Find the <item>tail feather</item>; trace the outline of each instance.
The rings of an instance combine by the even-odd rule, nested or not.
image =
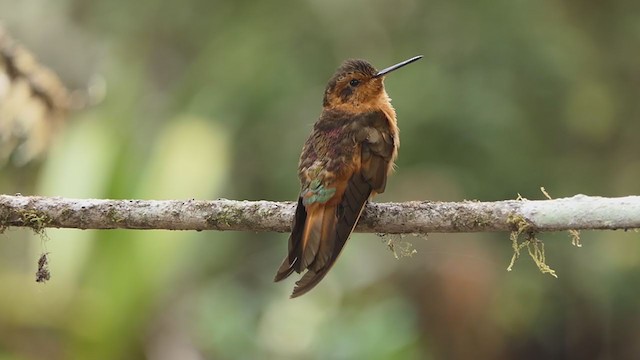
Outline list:
[[[302,271],[310,266],[310,264],[314,262],[322,240],[323,224],[325,217],[325,206],[321,204],[315,204],[309,207],[307,218],[301,240],[301,259],[296,265],[296,271]]]
[[[294,270],[295,262],[296,260],[292,263],[289,262],[288,255],[283,261],[278,270],[274,279],[275,282],[278,282],[286,278],[292,274]]]
[[[292,298],[300,296],[311,290],[324,278],[335,262],[351,233],[355,227],[365,205],[372,191],[371,185],[364,179],[360,173],[355,173],[349,181],[341,201],[334,210],[336,215],[332,216],[335,221],[332,225],[328,220],[326,227],[321,232],[323,236],[322,244],[328,239],[331,243],[330,257],[326,261],[322,262],[312,263],[312,265],[297,283],[291,296]],[[325,231],[330,231],[332,236],[325,236]],[[324,215],[323,219],[329,219],[332,217]]]
[[[319,248],[314,260],[308,268],[311,270],[317,271],[323,268],[330,260],[333,254],[334,246],[336,237],[337,215],[337,206],[326,206],[324,209],[324,213],[321,231],[321,239]]]
[[[289,239],[289,254],[283,261],[279,268],[274,281],[280,281],[286,278],[295,271],[299,273],[310,267],[314,264],[324,264],[331,256],[336,219],[336,206],[326,206],[319,204],[311,207],[307,210],[301,202],[299,201],[294,222],[292,233]]]
[[[328,271],[321,271],[317,272],[312,270],[308,270],[299,281],[297,281],[293,291],[290,297],[295,298],[300,296],[306,293],[315,287],[324,277]]]

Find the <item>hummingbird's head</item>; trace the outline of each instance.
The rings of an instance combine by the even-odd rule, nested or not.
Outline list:
[[[355,112],[377,107],[381,102],[388,103],[389,99],[385,91],[383,82],[384,76],[388,73],[420,59],[423,56],[417,56],[382,70],[378,72],[369,62],[362,60],[347,60],[339,67],[327,85],[324,96],[323,105],[326,108],[340,108],[344,110]]]

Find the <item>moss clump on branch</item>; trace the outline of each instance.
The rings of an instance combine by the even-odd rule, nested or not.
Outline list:
[[[27,227],[31,228],[37,235],[44,236],[44,230],[51,222],[51,218],[47,215],[36,210],[20,210],[19,213],[20,217],[20,221]]]
[[[31,209],[26,210],[18,210],[17,213],[20,217],[12,222],[14,222],[31,229],[40,237],[44,248],[44,243],[48,238],[45,232],[45,228],[51,224],[52,220],[48,215],[39,211]],[[38,268],[36,272],[36,282],[43,283],[51,279],[51,274],[49,266],[48,252],[43,251],[38,261]],[[11,225],[10,214],[6,211],[2,211],[0,214],[0,234]]]
[[[510,238],[512,242],[513,255],[507,270],[508,271],[512,270],[516,260],[520,257],[521,251],[526,248],[530,256],[540,271],[557,278],[555,271],[546,264],[544,243],[536,237],[536,232],[533,225],[529,223],[526,219],[519,215],[515,214],[511,214],[508,218],[508,223],[515,229],[510,233]],[[521,235],[525,236],[523,240],[519,241]]]
[[[399,259],[405,257],[410,257],[417,253],[417,250],[413,246],[413,244],[405,239],[405,234],[395,234],[377,233],[376,235],[381,238],[383,242],[393,254],[396,259]],[[426,238],[427,234],[412,234],[413,236]]]

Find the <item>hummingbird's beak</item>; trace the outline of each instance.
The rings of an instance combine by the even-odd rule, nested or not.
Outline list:
[[[391,66],[384,69],[375,74],[373,77],[374,78],[380,77],[385,75],[404,66],[414,62],[422,58],[424,56],[420,55],[419,55]]]

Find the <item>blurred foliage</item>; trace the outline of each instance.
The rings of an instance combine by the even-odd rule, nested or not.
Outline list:
[[[578,194],[617,196],[640,193],[640,106],[640,3],[629,1],[480,1],[410,0],[265,2],[188,0],[177,2],[107,0],[0,0],[0,20],[9,32],[63,79],[68,88],[91,91],[92,79],[102,78],[107,86],[104,101],[72,116],[41,163],[20,167],[9,164],[0,169],[0,192],[91,198],[216,198],[294,200],[298,191],[296,167],[301,146],[320,111],[323,87],[335,68],[347,57],[366,58],[380,68],[421,53],[426,59],[388,77],[386,84],[398,112],[402,141],[398,170],[378,201],[483,199],[541,198],[540,185],[556,198]],[[286,249],[285,234],[48,230],[46,239],[12,228],[0,236],[0,359],[198,359],[202,358],[345,359],[442,359],[639,358],[640,305],[634,285],[640,278],[640,234],[633,232],[587,232],[582,235],[583,248],[572,247],[568,234],[544,234],[548,261],[560,278],[543,275],[524,257],[509,274],[505,271],[512,253],[508,234],[435,234],[411,239],[419,253],[398,262],[375,235],[355,235],[331,273],[315,291],[295,301],[287,298],[293,283],[273,284],[271,279]],[[43,286],[34,282],[37,258],[44,250],[49,252],[52,280]]]
[[[56,131],[67,114],[71,98],[57,76],[47,68],[38,64],[30,52],[12,39],[0,25],[0,167],[11,158],[13,164],[24,165],[45,153],[49,146]]]

